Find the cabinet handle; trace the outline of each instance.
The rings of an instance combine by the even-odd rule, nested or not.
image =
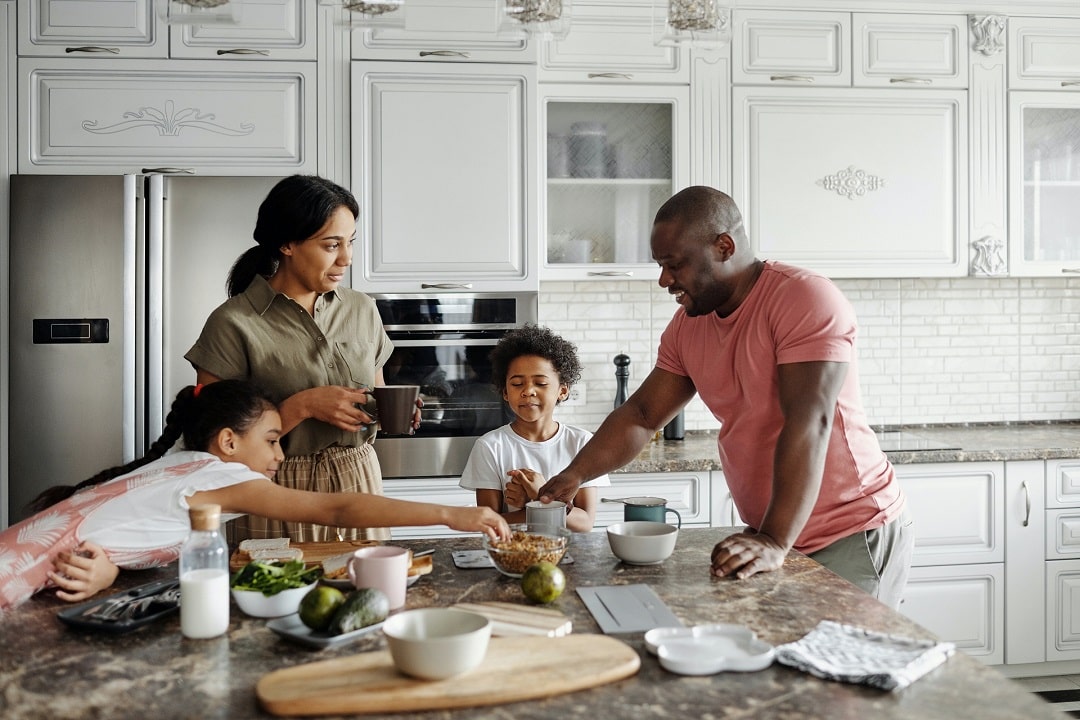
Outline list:
[[[1067,274],[1080,274],[1080,268],[1062,268],[1061,272]]]
[[[927,78],[921,78],[910,77],[906,78],[890,78],[890,83],[896,84],[900,83],[915,84],[921,84],[928,85],[932,84],[932,80]]]
[[[141,174],[178,174],[195,175],[196,173],[195,169],[191,168],[158,167],[160,168],[141,168]]]
[[[633,277],[633,271],[588,271],[586,275],[592,276],[615,277]]]
[[[421,289],[459,289],[468,290],[473,288],[472,283],[421,283]]]
[[[241,48],[235,48],[231,49],[219,49],[215,52],[218,56],[230,54],[237,55],[260,55],[268,57],[270,54],[268,50],[261,49]]]
[[[1080,80],[1065,80],[1059,84],[1063,87],[1068,87],[1080,85]]]
[[[769,77],[771,81],[789,81],[806,82],[810,83],[814,82],[814,78],[810,76],[786,75],[774,75]]]
[[[118,55],[120,51],[116,48],[97,46],[81,46],[79,47],[67,47],[65,50],[66,53],[108,53]]]
[[[421,58],[430,56],[447,57],[454,57],[469,58],[469,53],[467,52],[446,50],[437,50],[435,51],[420,51],[419,55]]]
[[[1027,481],[1023,481],[1022,486],[1025,496],[1025,517],[1022,523],[1022,527],[1028,527],[1031,513],[1031,501],[1030,490],[1029,492]]]
[[[587,77],[590,79],[599,78],[610,78],[632,80],[633,76],[630,74],[614,72],[602,72],[598,73],[588,73]]]

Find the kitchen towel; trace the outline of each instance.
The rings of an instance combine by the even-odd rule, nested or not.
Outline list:
[[[821,621],[815,629],[798,641],[778,646],[775,657],[780,663],[799,669],[825,679],[867,685],[890,691],[902,689],[943,663],[956,650],[953,643],[922,640],[872,631],[831,621]]]

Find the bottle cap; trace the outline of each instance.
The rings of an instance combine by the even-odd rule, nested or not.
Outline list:
[[[189,518],[192,531],[211,531],[218,530],[220,525],[221,506],[216,504],[200,505],[189,507]]]

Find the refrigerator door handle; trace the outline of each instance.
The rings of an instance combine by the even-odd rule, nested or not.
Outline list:
[[[147,416],[146,442],[147,448],[159,437],[164,426],[163,403],[167,401],[164,397],[163,357],[164,337],[163,333],[164,261],[164,183],[162,175],[150,175],[148,179],[149,189],[147,196],[147,285],[146,390]]]

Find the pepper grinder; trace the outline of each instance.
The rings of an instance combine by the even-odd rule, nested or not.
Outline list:
[[[629,356],[625,354],[620,354],[614,357],[616,385],[617,383],[614,404],[616,409],[628,399],[628,382],[630,373],[629,368],[631,360]]]

